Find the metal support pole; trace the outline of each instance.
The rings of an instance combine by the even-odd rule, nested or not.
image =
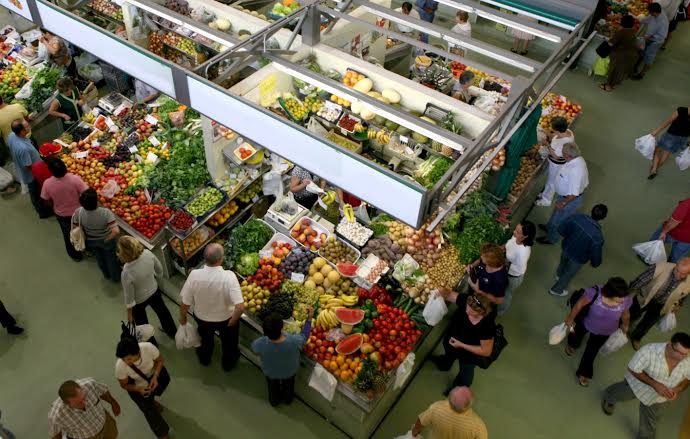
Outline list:
[[[307,7],[306,13],[303,17],[302,30],[302,43],[308,46],[316,46],[320,41],[320,12],[318,8],[318,2],[315,2]]]

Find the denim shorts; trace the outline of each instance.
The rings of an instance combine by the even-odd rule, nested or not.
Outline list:
[[[677,154],[681,152],[686,146],[688,142],[688,137],[674,135],[667,132],[662,135],[656,146],[673,154]]]
[[[663,42],[647,42],[644,50],[643,57],[643,61],[645,65],[651,65],[653,62],[659,49],[662,46]]]

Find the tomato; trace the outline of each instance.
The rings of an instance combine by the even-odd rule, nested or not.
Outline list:
[[[324,353],[326,353],[326,347],[322,345],[322,346],[319,347],[319,352]]]

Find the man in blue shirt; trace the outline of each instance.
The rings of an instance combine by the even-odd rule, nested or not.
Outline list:
[[[660,4],[655,2],[648,5],[648,9],[649,15],[640,19],[641,24],[647,27],[644,36],[645,44],[645,49],[641,61],[643,64],[642,70],[631,78],[641,80],[650,68],[655,58],[658,51],[664,43],[668,33],[669,25],[669,21],[667,17],[663,12]]]
[[[438,2],[433,0],[416,0],[415,3],[416,8],[422,20],[427,22],[432,23],[434,19],[436,10],[438,9]],[[429,43],[429,38],[428,34],[422,33],[421,36],[421,40],[425,43]]]
[[[32,143],[27,137],[29,133],[28,124],[22,119],[13,120],[11,127],[12,131],[7,138],[8,147],[17,172],[20,183],[27,184],[30,197],[34,208],[41,218],[49,216],[45,211],[40,198],[40,189],[31,172],[31,168],[34,163],[41,161],[40,155]]]
[[[558,226],[558,233],[563,237],[561,259],[556,274],[556,282],[549,291],[550,294],[558,296],[568,296],[566,289],[570,281],[577,273],[582,266],[588,262],[595,268],[601,265],[604,240],[599,221],[606,218],[608,210],[606,205],[598,204],[593,207],[590,216],[583,214],[577,214],[570,217]]]

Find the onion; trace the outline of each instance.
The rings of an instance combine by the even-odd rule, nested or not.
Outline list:
[[[433,240],[433,244],[437,245],[440,244],[440,239],[438,238],[434,238]]]

